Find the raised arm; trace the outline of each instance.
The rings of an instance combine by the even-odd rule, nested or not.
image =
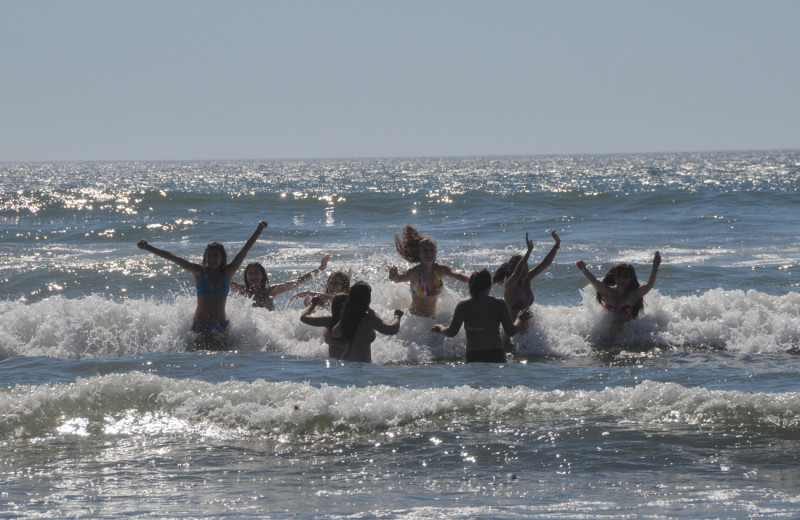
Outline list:
[[[560,239],[555,230],[551,230],[551,234],[555,241],[554,245],[541,263],[529,272],[529,280],[534,279],[547,269],[552,263],[560,247]]]
[[[578,260],[576,264],[578,268],[584,275],[597,292],[601,294],[607,298],[611,298],[612,296],[611,292],[608,286],[607,286],[600,281],[587,269],[583,260]]]
[[[323,259],[319,267],[293,280],[292,280],[278,284],[271,285],[269,288],[269,292],[271,296],[276,296],[295,288],[311,280],[315,276],[326,269],[327,262],[331,255],[326,255]]]
[[[191,262],[168,251],[157,248],[149,244],[146,240],[142,239],[137,244],[138,247],[155,255],[177,264],[181,268],[194,274],[200,274],[203,270],[203,266],[199,264]]]
[[[516,265],[514,270],[510,276],[506,280],[506,285],[510,287],[516,285],[522,277],[527,275],[527,263],[533,248],[533,242],[529,239],[529,235],[526,231],[525,238],[527,248],[526,252],[521,259]]]
[[[265,220],[261,220],[258,225],[257,228],[250,237],[239,252],[226,267],[226,273],[229,278],[236,272],[243,262],[248,252],[255,243],[261,234],[263,230],[267,228],[268,224]]]
[[[651,273],[647,283],[643,284],[636,292],[636,297],[638,298],[642,297],[646,294],[651,290],[652,290],[655,284],[658,270],[661,262],[660,252],[656,251],[654,255]]]
[[[463,322],[463,306],[460,301],[455,307],[453,316],[450,325],[446,327],[442,324],[437,324],[432,327],[432,332],[439,333],[452,338],[458,333],[462,326]]]

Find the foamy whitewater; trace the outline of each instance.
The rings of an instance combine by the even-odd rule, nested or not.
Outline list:
[[[610,518],[797,518],[800,514],[800,151],[648,155],[287,161],[0,164],[0,518],[333,518],[337,519]],[[320,330],[299,323],[302,302],[281,294],[272,313],[233,293],[228,299],[230,352],[187,351],[195,300],[193,278],[178,267],[135,247],[139,239],[198,262],[207,241],[221,241],[233,256],[263,218],[270,223],[246,260],[262,262],[275,284],[315,269],[325,253],[333,254],[328,271],[343,269],[373,286],[373,309],[385,319],[410,304],[409,286],[388,281],[388,266],[409,267],[393,248],[394,235],[407,223],[437,238],[440,261],[466,273],[485,267],[493,271],[512,254],[524,253],[526,231],[534,241],[531,268],[549,252],[554,228],[563,242],[552,266],[534,281],[533,326],[515,339],[519,351],[505,364],[464,364],[464,332],[449,340],[429,331],[434,322],[448,323],[456,303],[468,294],[465,286],[447,278],[435,320],[404,315],[397,337],[377,336],[371,365],[330,360]],[[664,260],[641,317],[615,332],[574,262],[582,258],[598,277],[617,260],[633,263],[640,281],[647,281],[656,249]],[[320,275],[300,289],[322,290],[327,275]]]

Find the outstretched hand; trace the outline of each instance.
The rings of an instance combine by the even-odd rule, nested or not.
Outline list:
[[[258,225],[259,230],[262,230],[268,227],[268,224],[266,220],[261,220]]]
[[[556,245],[559,245],[560,247],[560,242],[561,242],[560,238],[557,234],[555,229],[554,228],[551,232],[551,236],[552,236],[556,243]]]
[[[529,233],[526,232],[525,237],[526,244],[527,248],[527,251],[530,252],[533,250],[533,242],[530,238],[529,240]]]
[[[431,331],[435,333],[439,333],[442,334],[445,332],[446,328],[443,324],[437,324],[432,327]]]
[[[322,271],[326,270],[327,264],[332,255],[330,254],[326,254],[323,258],[320,265],[319,270]]]
[[[137,244],[138,248],[145,250],[146,250],[149,245],[147,241],[145,239],[141,239]]]
[[[576,265],[580,271],[584,271],[586,269],[586,265],[584,261],[582,260],[578,260],[576,263]]]
[[[661,262],[661,258],[660,253],[659,251],[656,251],[654,255],[653,262],[653,268],[656,269],[658,268]]]
[[[392,280],[397,277],[398,273],[398,268],[395,266],[390,266],[389,269],[389,279]]]
[[[403,311],[399,309],[395,309],[394,314],[395,317],[397,318],[401,318],[404,314],[404,312]]]

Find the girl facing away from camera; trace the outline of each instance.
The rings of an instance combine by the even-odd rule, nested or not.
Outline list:
[[[528,270],[528,261],[533,248],[533,244],[527,232],[525,238],[527,249],[524,255],[514,255],[497,269],[493,278],[494,284],[504,284],[504,299],[509,309],[511,316],[516,316],[520,310],[531,307],[534,302],[534,296],[531,286],[532,281],[550,267],[560,247],[560,239],[553,229],[550,234],[556,242],[542,261],[533,269]],[[505,335],[506,350],[509,351],[514,347]],[[526,321],[522,327],[528,326]]]
[[[522,326],[523,322],[531,317],[532,311],[526,307],[518,312],[514,322],[504,300],[490,296],[493,276],[485,269],[472,273],[469,279],[469,297],[461,301],[456,305],[450,325],[436,324],[431,330],[449,337],[455,337],[463,324],[466,334],[466,362],[481,362],[502,363],[506,362],[506,353],[499,329],[501,325],[508,336],[514,336]]]
[[[311,326],[324,328],[323,335],[324,342],[328,345],[328,356],[340,360],[345,352],[345,345],[341,337],[335,338],[331,336],[331,329],[339,322],[347,295],[342,293],[336,295],[330,300],[331,316],[312,316],[316,309],[322,306],[325,301],[321,296],[313,296],[308,306],[302,311],[300,319],[301,322]]]
[[[394,311],[394,320],[390,323],[386,323],[370,308],[371,298],[371,288],[366,282],[357,282],[351,288],[346,297],[339,321],[332,329],[330,335],[344,344],[344,352],[340,359],[352,361],[371,362],[371,344],[376,338],[376,331],[386,335],[394,335],[399,332],[400,320],[404,312],[398,309]]]

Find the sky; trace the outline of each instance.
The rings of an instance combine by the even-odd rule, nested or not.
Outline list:
[[[800,1],[608,0],[540,1],[332,0],[326,1],[82,0],[0,0],[0,162],[74,161],[280,159],[585,154],[800,149]]]

